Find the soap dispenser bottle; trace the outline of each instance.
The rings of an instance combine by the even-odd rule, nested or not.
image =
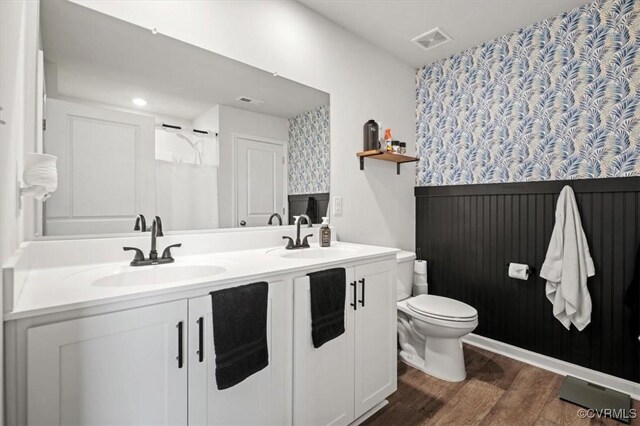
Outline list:
[[[371,119],[365,123],[363,130],[364,134],[363,150],[366,151],[379,149],[379,126],[375,120]]]
[[[324,217],[321,219],[323,219],[320,230],[319,231],[320,235],[319,240],[321,248],[322,247],[329,247],[331,242],[331,230],[329,227],[328,217]]]

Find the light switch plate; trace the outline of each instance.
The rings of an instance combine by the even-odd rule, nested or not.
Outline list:
[[[333,197],[333,213],[335,217],[340,217],[342,214],[342,197],[336,196],[337,197]]]

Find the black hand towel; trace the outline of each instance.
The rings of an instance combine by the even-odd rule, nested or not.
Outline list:
[[[310,289],[312,328],[312,338],[314,347],[319,348],[325,343],[341,335],[345,332],[344,323],[344,316],[346,285],[346,276],[344,268],[336,268],[332,269],[308,274],[310,278]]]
[[[309,197],[308,196],[306,212],[305,214],[310,218],[310,222],[312,223],[316,223],[318,222],[317,217],[316,210],[317,212],[316,204],[316,200],[313,196]]]
[[[252,284],[211,292],[213,321],[213,329],[216,360],[216,383],[219,390],[230,388],[268,365],[267,324],[268,282],[258,282]]]

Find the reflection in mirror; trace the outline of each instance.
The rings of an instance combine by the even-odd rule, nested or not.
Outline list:
[[[46,129],[44,133],[44,152],[58,156],[58,189],[45,204],[38,222],[42,236],[62,236],[132,232],[136,215],[161,216],[166,230],[198,230],[244,226],[266,226],[274,212],[280,216],[284,224],[292,223],[292,216],[306,213],[318,224],[326,214],[329,198],[329,94],[317,90],[199,48],[101,14],[76,4],[61,0],[41,1],[41,34],[44,59]],[[278,216],[271,223],[278,225]]]

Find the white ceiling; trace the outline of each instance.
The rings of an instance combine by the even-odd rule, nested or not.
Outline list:
[[[534,23],[591,2],[593,0],[298,0],[298,1],[345,28],[394,55],[399,59],[417,68],[462,51]],[[426,51],[413,44],[410,40],[430,30],[438,26],[454,40]]]
[[[147,30],[64,0],[41,1],[41,34],[44,52],[47,93],[50,97],[70,97],[132,109],[137,108],[149,113],[191,119],[219,104],[271,115],[287,118],[329,103],[328,94],[267,72],[159,34],[155,35]],[[247,104],[236,100],[240,95],[264,101],[263,105]],[[131,101],[138,96],[148,101],[147,107],[135,107]]]

